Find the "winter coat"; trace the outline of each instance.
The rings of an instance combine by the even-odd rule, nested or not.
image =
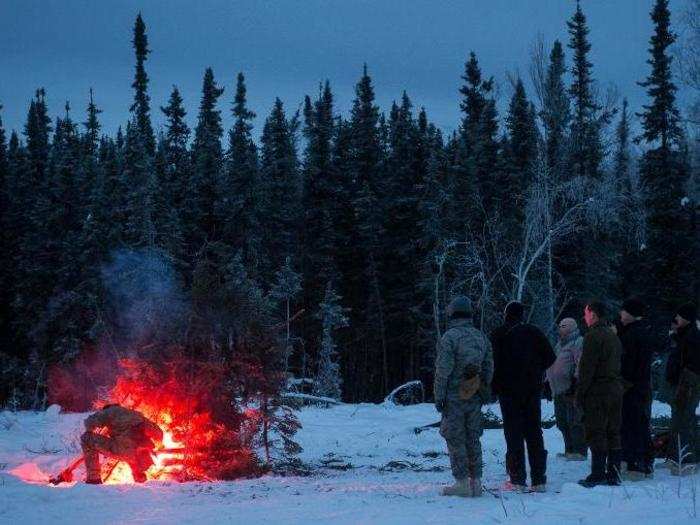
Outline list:
[[[578,364],[581,356],[583,339],[578,330],[576,330],[565,339],[559,341],[555,347],[556,361],[546,370],[546,377],[553,395],[556,396],[565,393],[570,390],[578,373]]]
[[[576,402],[578,406],[583,407],[587,398],[592,397],[622,397],[621,367],[622,345],[616,334],[608,327],[598,322],[588,330],[583,341],[583,350],[579,364],[579,374],[576,392]]]
[[[518,320],[507,320],[505,324],[493,331],[491,337],[494,355],[494,376],[492,387],[495,394],[499,396],[508,395],[522,395],[539,394],[542,390],[545,371],[556,361],[556,356],[546,336],[536,327]]]
[[[148,419],[139,412],[117,405],[111,405],[89,416],[84,423],[87,432],[93,432],[99,428],[104,427],[108,429],[110,438],[116,442],[116,447],[123,450],[144,446],[152,448],[152,441],[162,441],[163,433],[159,426]]]
[[[483,402],[490,397],[490,386],[493,374],[493,361],[491,345],[488,339],[481,331],[474,327],[471,319],[459,318],[450,321],[448,330],[444,334],[438,344],[435,367],[434,390],[434,398],[436,403],[460,399],[460,388],[472,369],[478,369],[480,381],[479,394]]]
[[[618,336],[622,345],[621,372],[624,386],[632,392],[645,396],[651,392],[651,367],[656,344],[651,326],[643,320],[638,320],[626,325],[619,326]]]
[[[669,357],[666,373],[668,382],[675,388],[674,403],[678,406],[684,406],[695,394],[700,388],[700,330],[697,323],[692,323],[678,330],[672,337],[675,342],[676,347]]]

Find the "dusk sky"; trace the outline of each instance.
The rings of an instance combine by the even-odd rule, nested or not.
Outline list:
[[[164,122],[158,107],[165,104],[173,84],[179,86],[186,103],[190,125],[195,122],[204,68],[211,65],[218,83],[227,87],[220,104],[226,129],[231,124],[230,109],[236,73],[242,70],[247,78],[250,107],[259,115],[255,123],[257,134],[277,95],[291,112],[299,106],[305,94],[316,94],[318,82],[329,79],[336,98],[336,109],[347,115],[363,62],[367,62],[376,90],[378,103],[385,111],[405,88],[416,107],[425,106],[430,119],[446,132],[455,129],[459,121],[459,88],[465,60],[470,50],[475,51],[486,74],[494,75],[501,87],[501,107],[510,90],[505,74],[509,71],[528,76],[529,52],[539,33],[549,47],[556,37],[568,43],[566,24],[576,5],[570,0],[361,0],[246,1],[134,0],[1,0],[0,5],[0,102],[4,107],[1,115],[6,128],[21,130],[30,98],[38,87],[45,86],[52,118],[61,113],[66,99],[72,103],[74,119],[82,121],[90,87],[94,89],[104,131],[111,134],[128,119],[134,63],[131,35],[135,15],[141,10],[147,27],[151,55],[146,65],[150,80],[153,119],[156,129]],[[651,0],[586,0],[583,5],[589,21],[595,78],[603,85],[614,84],[637,112],[646,100],[643,90],[635,83],[647,76],[647,47],[651,29],[649,14]],[[677,25],[683,0],[672,1],[673,23]]]

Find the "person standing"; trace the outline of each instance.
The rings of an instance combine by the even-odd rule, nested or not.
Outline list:
[[[697,462],[697,424],[695,412],[700,400],[700,331],[697,324],[697,308],[692,304],[685,304],[678,309],[675,318],[675,332],[672,336],[676,344],[676,355],[673,360],[675,364],[667,375],[670,383],[675,387],[675,394],[672,404],[672,414],[671,431],[673,438],[669,455],[675,459],[678,454],[678,440],[680,436],[680,445],[687,455],[683,463]],[[678,475],[681,468],[677,468],[671,472]]]
[[[481,443],[482,427],[481,405],[489,399],[493,370],[492,348],[488,338],[473,325],[471,303],[468,298],[459,295],[447,307],[448,328],[438,344],[435,366],[434,391],[435,408],[442,414],[440,433],[446,441],[455,484],[444,488],[443,495],[479,497],[482,493],[481,481],[483,466]]]
[[[620,311],[620,323],[618,335],[622,345],[621,372],[624,390],[622,405],[621,434],[622,458],[627,464],[625,478],[633,481],[642,479],[653,474],[651,455],[651,432],[649,415],[652,399],[651,370],[654,348],[651,326],[643,319],[645,306],[638,298],[629,298],[624,302]]]
[[[555,348],[556,359],[553,365],[547,369],[546,376],[553,397],[556,423],[564,438],[564,452],[556,454],[572,461],[584,461],[587,455],[581,411],[576,406],[574,396],[578,364],[581,356],[583,339],[578,328],[576,320],[572,318],[565,318],[560,321],[558,328],[559,340]]]
[[[579,376],[576,391],[576,403],[583,412],[584,427],[586,441],[591,451],[591,474],[578,483],[587,488],[603,484],[619,485],[621,443],[620,432],[622,400],[621,363],[622,345],[616,334],[606,323],[606,309],[602,302],[594,301],[587,304],[584,310],[584,319],[589,329],[584,336],[583,350],[579,364]]]
[[[510,482],[517,491],[524,491],[526,486],[525,444],[527,448],[532,490],[540,492],[545,490],[546,482],[546,466],[547,452],[544,447],[541,425],[541,400],[545,371],[554,363],[556,356],[546,336],[536,327],[524,322],[524,307],[520,302],[514,301],[506,305],[504,324],[494,331],[491,336],[494,354],[494,368],[493,391],[498,397],[501,408],[507,449],[506,456],[506,467],[510,478]]]

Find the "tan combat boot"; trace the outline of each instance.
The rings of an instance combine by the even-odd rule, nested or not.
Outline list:
[[[447,496],[452,496],[471,497],[473,494],[469,479],[465,478],[463,479],[457,479],[454,484],[450,486],[444,487],[442,491],[442,495]]]

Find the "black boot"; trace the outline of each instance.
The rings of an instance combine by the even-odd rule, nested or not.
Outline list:
[[[591,474],[584,479],[578,482],[582,487],[591,488],[595,486],[607,484],[606,467],[606,452],[600,452],[592,451],[591,456],[592,456],[591,463]]]
[[[607,480],[607,484],[613,486],[617,486],[621,484],[621,449],[609,450],[607,461],[606,474]]]

